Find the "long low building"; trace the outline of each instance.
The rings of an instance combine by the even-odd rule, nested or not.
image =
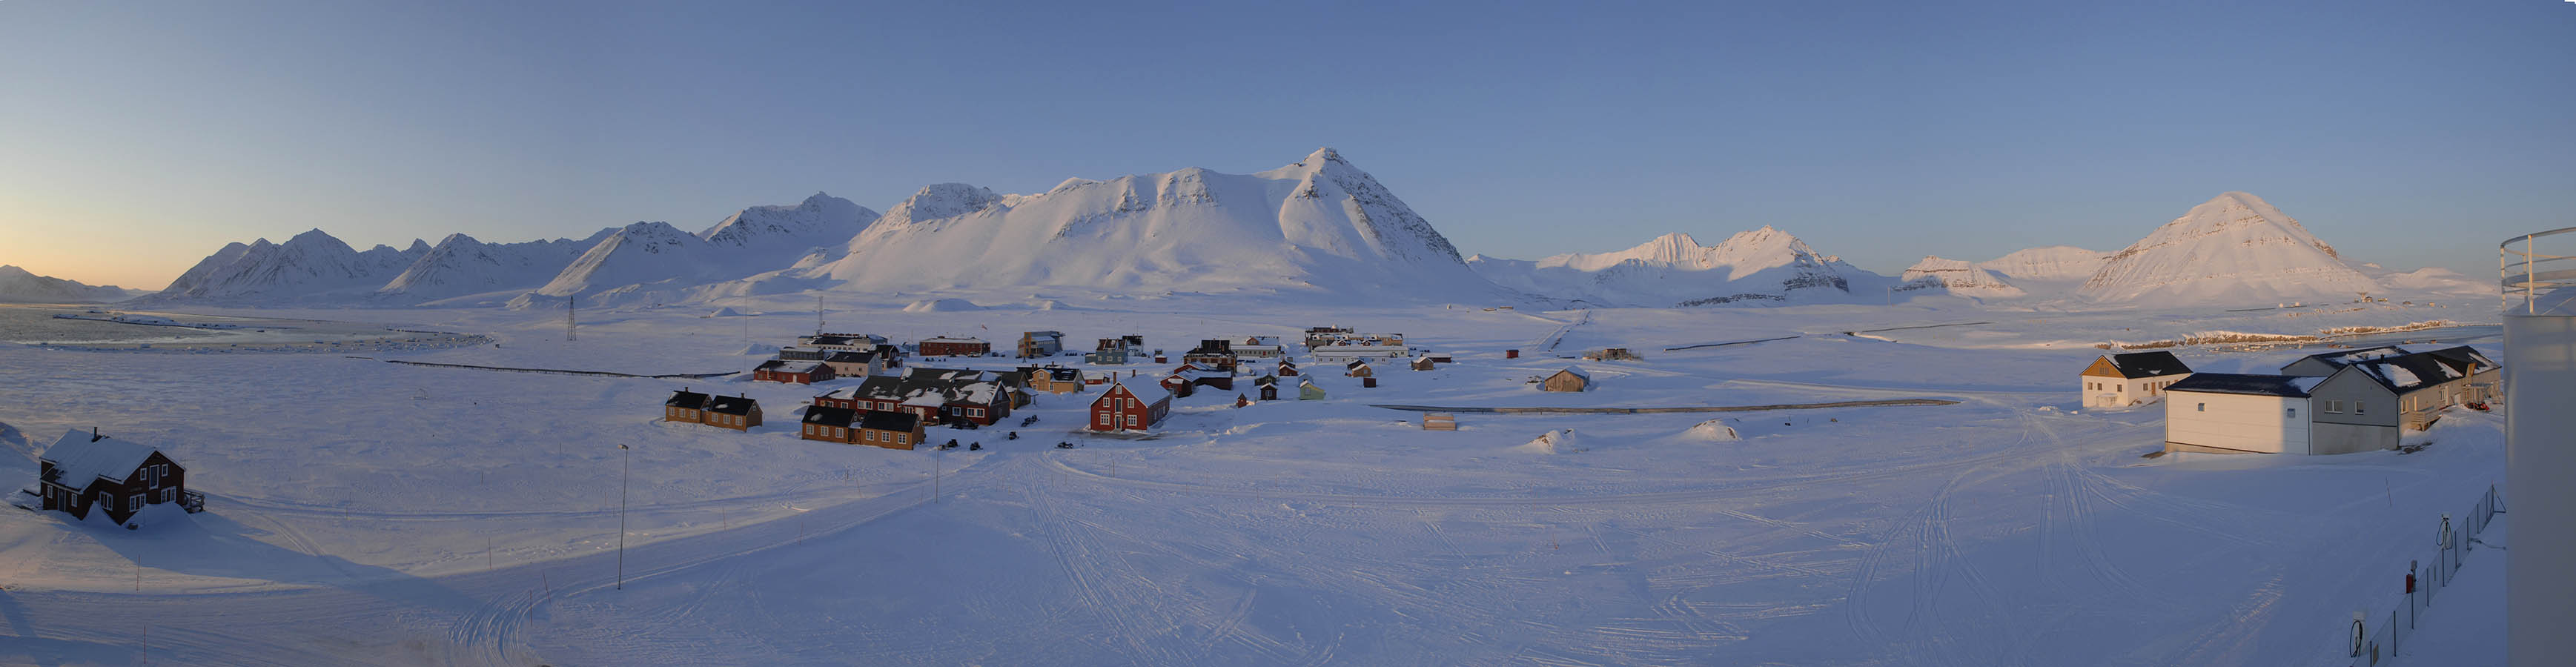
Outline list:
[[[2200,451],[2303,454],[2320,453],[2311,451],[2313,415],[2309,409],[2310,392],[2327,378],[2214,373],[2197,373],[2166,387],[2166,451]]]

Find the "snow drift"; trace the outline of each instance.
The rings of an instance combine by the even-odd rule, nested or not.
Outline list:
[[[1553,454],[1588,451],[1589,447],[1583,437],[1573,429],[1564,429],[1546,432],[1524,444],[1515,447],[1515,451],[1543,454]]]

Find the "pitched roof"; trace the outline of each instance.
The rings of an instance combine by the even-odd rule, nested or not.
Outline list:
[[[821,360],[836,363],[867,363],[872,361],[877,354],[873,351],[833,351]]]
[[[773,359],[765,362],[754,369],[785,373],[812,373],[822,366],[819,362],[778,359]]]
[[[908,432],[916,430],[919,416],[909,412],[871,410],[865,412],[859,419],[859,427],[864,429]]]
[[[857,412],[850,409],[825,406],[810,406],[807,410],[803,419],[803,423],[840,427],[847,427],[853,420]]]
[[[707,410],[721,414],[744,415],[757,408],[757,400],[742,396],[714,396],[709,400]]]
[[[2351,364],[2350,368],[2361,371],[2368,377],[2399,395],[2433,387],[2465,375],[2466,361],[2455,362],[2430,353],[2417,353],[2374,359]]]
[[[2387,357],[2410,354],[2410,350],[2394,345],[2382,345],[2371,347],[2333,351],[2308,355],[2290,364],[2285,364],[2283,368],[2308,360],[2317,360],[2336,367],[2346,366],[2356,362]]]
[[[2169,351],[2151,351],[2107,355],[2113,365],[2125,379],[2132,379],[2190,373],[2190,368]]]
[[[1576,377],[1588,381],[1589,377],[1588,373],[1578,367],[1569,366],[1558,372],[1564,374],[1570,374]]]
[[[68,431],[40,456],[40,460],[53,462],[60,474],[54,481],[65,486],[76,488],[86,487],[93,479],[104,477],[120,483],[131,475],[156,451],[154,447],[140,442],[109,437],[92,441],[92,433],[76,430]]]
[[[2304,398],[2318,384],[2327,379],[2321,377],[2217,373],[2196,373],[2165,388],[2168,393],[2187,392],[2294,397]]]
[[[709,397],[709,394],[680,390],[674,392],[671,398],[667,399],[665,405],[669,407],[683,407],[693,409],[703,409]]]
[[[2456,366],[2462,366],[2471,363],[2484,368],[2495,368],[2500,367],[2483,354],[2468,346],[2463,345],[2427,351],[2420,354],[2431,355],[2452,362]]]

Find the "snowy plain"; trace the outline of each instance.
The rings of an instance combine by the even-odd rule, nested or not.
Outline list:
[[[564,341],[562,313],[539,310],[187,310],[188,314],[310,318],[487,335],[498,345],[408,352],[75,351],[0,344],[0,441],[27,461],[0,471],[5,489],[33,484],[35,451],[66,430],[91,427],[164,446],[208,497],[206,514],[147,513],[140,531],[55,514],[0,511],[0,662],[50,664],[1158,664],[2335,665],[2344,620],[2382,600],[2438,513],[2466,506],[2502,477],[2501,415],[2456,412],[2408,442],[2434,442],[2421,452],[2312,457],[2160,456],[2162,408],[2079,410],[2075,376],[2107,340],[2162,340],[2207,331],[2292,333],[2448,319],[2468,325],[2359,341],[2440,339],[2500,352],[2489,309],[2378,303],[2246,312],[2000,309],[1936,297],[1899,305],[1713,309],[1483,310],[1492,304],[1280,305],[1183,294],[1159,297],[958,293],[968,303],[1050,302],[1055,308],[904,308],[926,297],[834,294],[825,326],[903,339],[972,334],[1005,345],[1025,329],[1057,329],[1077,343],[1132,332],[1175,354],[1205,336],[1289,334],[1317,324],[1397,332],[1460,363],[1422,372],[1383,366],[1373,390],[1321,363],[1305,367],[1330,398],[1230,407],[1236,392],[1201,391],[1154,438],[1127,440],[1073,434],[1091,394],[1037,397],[1028,429],[933,430],[985,451],[895,451],[797,440],[795,408],[833,386],[513,373],[386,364],[383,359],[661,374],[745,371],[763,349],[817,326],[809,296],[750,297],[724,304],[749,316],[705,317],[706,306],[583,313],[578,341]],[[1722,406],[1929,397],[1957,404],[1731,413],[1458,415],[1458,432],[1421,431],[1418,414],[1369,405],[1612,407]],[[661,400],[680,387],[760,398],[769,424],[747,433],[657,421]],[[2198,371],[2266,371],[2314,349],[2176,348]],[[1589,370],[1597,386],[1581,394],[1542,394],[1525,381],[1572,364]],[[1578,430],[1588,450],[1540,454],[1520,445],[1560,428]],[[622,456],[632,455],[621,589],[618,511]],[[1562,357],[1609,345],[1638,350],[1640,362],[1586,362]],[[1685,437],[1710,418],[1742,434],[1730,443]]]

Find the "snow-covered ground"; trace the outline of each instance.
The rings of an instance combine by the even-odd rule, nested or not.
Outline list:
[[[1247,305],[1216,298],[1113,299],[935,292],[829,306],[829,328],[907,339],[968,334],[1005,344],[1026,329],[1060,330],[1077,343],[1134,332],[1175,355],[1203,336],[1289,334],[1315,324],[1394,332],[1460,361],[1425,373],[1382,364],[1374,390],[1322,363],[1304,367],[1330,398],[1229,407],[1237,392],[1202,390],[1152,439],[1089,438],[1073,433],[1092,394],[1038,397],[1029,429],[933,430],[986,450],[894,451],[796,440],[796,406],[831,386],[512,373],[382,363],[380,359],[660,374],[748,370],[758,350],[815,328],[810,296],[727,301],[747,317],[706,318],[707,306],[583,314],[578,341],[562,341],[562,313],[494,309],[204,312],[343,320],[489,335],[498,345],[368,354],[147,354],[0,345],[0,441],[29,461],[0,470],[0,489],[32,484],[34,450],[71,428],[160,443],[208,496],[206,514],[151,513],[135,532],[52,513],[0,512],[0,663],[258,664],[2241,664],[2332,665],[2350,612],[2381,601],[2437,514],[2467,506],[2502,476],[2501,415],[2455,413],[2409,442],[2433,441],[2423,452],[2310,457],[2160,456],[2162,410],[2080,411],[2075,376],[2107,340],[2163,340],[2206,331],[2289,333],[2449,319],[2473,325],[2391,336],[2497,348],[2483,309],[2376,304],[2250,312],[2064,312],[1923,305],[1541,312],[1434,306]],[[1421,431],[1418,414],[1369,405],[1616,407],[1721,406],[1931,397],[1958,404],[1734,413],[1460,414],[1457,432]],[[681,387],[761,398],[769,425],[745,433],[656,421],[667,393]],[[2176,349],[2201,371],[2267,370],[2304,351]],[[1593,391],[1542,394],[1525,380],[1574,364],[1591,372]],[[1588,362],[1565,357],[1608,345],[1636,349],[1643,362]],[[927,297],[1050,308],[904,309]],[[618,587],[621,466],[631,454],[622,586]],[[1571,428],[1585,449],[1543,453],[1523,444]],[[1693,435],[1710,418],[1736,429],[1738,442]],[[1672,351],[1664,348],[1789,336],[1783,340]]]

